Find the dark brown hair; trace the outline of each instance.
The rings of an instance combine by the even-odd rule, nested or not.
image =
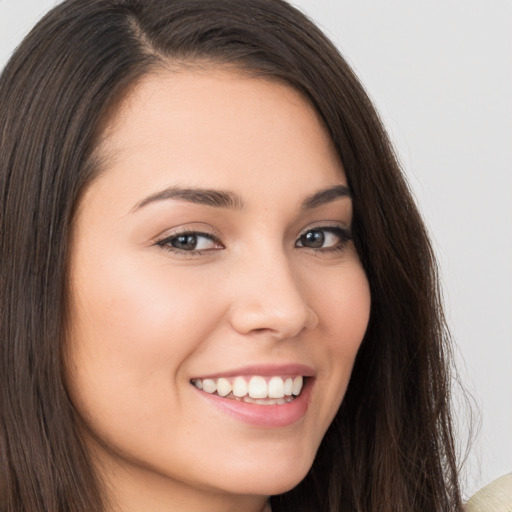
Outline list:
[[[4,512],[91,512],[105,509],[102,488],[78,433],[64,380],[62,349],[65,336],[67,248],[77,197],[101,169],[92,157],[102,124],[121,95],[144,74],[165,63],[192,64],[202,61],[231,65],[248,72],[289,83],[313,104],[323,120],[341,157],[353,196],[355,242],[370,283],[372,298],[371,321],[359,352],[346,396],[306,478],[290,492],[272,498],[273,511],[313,512],[462,511],[449,409],[449,345],[443,320],[434,260],[424,227],[375,110],[352,71],[329,40],[304,15],[282,0],[67,0],[43,18],[16,51],[0,77],[0,308],[1,380],[0,411],[0,509]]]

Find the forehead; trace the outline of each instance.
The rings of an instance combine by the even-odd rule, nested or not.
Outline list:
[[[341,164],[326,130],[314,108],[293,88],[280,82],[264,78],[254,78],[232,70],[159,70],[145,76],[126,96],[106,125],[99,151],[103,161],[107,162],[103,179],[123,181],[125,187],[138,176],[136,188],[149,190],[177,184],[182,185],[236,189],[238,185],[260,188],[262,179],[271,180],[274,185],[282,187],[297,179],[315,180],[314,187],[319,188],[345,182]]]

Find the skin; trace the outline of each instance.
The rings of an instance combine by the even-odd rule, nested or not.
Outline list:
[[[347,183],[343,167],[315,110],[291,87],[266,79],[250,78],[232,70],[184,70],[176,72],[161,70],[146,76],[136,85],[107,124],[99,152],[105,167],[83,194],[76,213],[71,246],[69,337],[67,347],[69,393],[79,414],[83,435],[106,485],[112,511],[262,511],[268,496],[293,488],[308,472],[321,440],[342,401],[369,317],[370,297],[367,279],[351,240],[343,242],[339,235],[323,231],[325,246],[316,249],[300,244],[303,233],[322,226],[350,229],[353,208],[349,197],[337,197],[315,208],[301,209],[301,202],[319,190]],[[306,416],[291,425],[271,429],[249,424],[212,406],[190,382],[192,378],[248,365],[303,363],[316,372]],[[171,186],[211,188],[234,192],[244,204],[243,209],[203,205],[182,199],[159,199],[141,205],[145,199]],[[185,229],[209,233],[216,239],[200,238],[201,252],[175,252],[158,242]]]

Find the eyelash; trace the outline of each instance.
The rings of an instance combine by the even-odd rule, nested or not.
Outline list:
[[[298,237],[294,247],[301,247],[312,250],[316,253],[322,253],[341,252],[353,238],[351,230],[346,228],[342,228],[337,226],[320,226],[309,228],[301,233]],[[189,256],[196,256],[201,255],[205,252],[212,250],[219,250],[225,248],[218,238],[210,233],[206,233],[192,230],[184,230],[168,236],[161,240],[156,242],[156,245],[166,250],[175,254]],[[329,233],[338,237],[339,241],[332,246],[315,248],[302,245],[297,245],[301,239],[312,233],[324,233],[325,240],[325,233]],[[197,249],[189,250],[181,249],[172,245],[179,238],[193,236],[196,240],[200,238],[205,238],[220,246],[216,249]]]

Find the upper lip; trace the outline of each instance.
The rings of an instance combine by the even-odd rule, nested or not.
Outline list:
[[[228,370],[207,374],[196,375],[193,379],[214,379],[222,377],[230,377],[254,375],[265,377],[266,376],[296,376],[300,375],[306,377],[314,377],[316,373],[312,367],[303,364],[292,363],[279,365],[271,364],[255,364]]]

